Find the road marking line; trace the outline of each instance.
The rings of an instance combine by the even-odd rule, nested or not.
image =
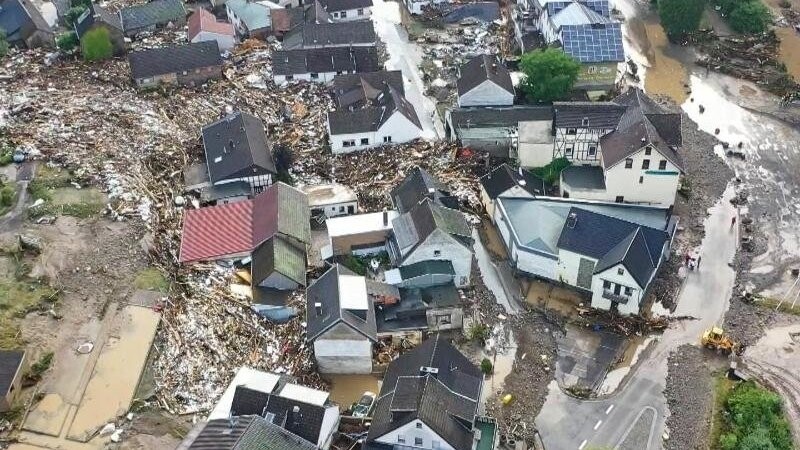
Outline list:
[[[607,415],[612,411],[615,406],[616,405],[612,404],[606,409],[605,414]]]
[[[578,448],[578,450],[583,450],[583,448],[587,445],[588,441],[589,440],[584,440],[580,445]]]
[[[603,422],[602,420],[598,420],[598,421],[595,425],[593,429],[596,431],[601,425]]]

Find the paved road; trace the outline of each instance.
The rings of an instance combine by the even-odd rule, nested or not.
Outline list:
[[[419,69],[419,65],[422,59],[420,49],[416,44],[409,42],[407,34],[401,24],[400,7],[399,3],[383,0],[373,0],[372,17],[376,32],[380,38],[386,45],[389,59],[386,65],[388,70],[401,70],[404,78],[405,97],[415,108],[423,128],[423,138],[431,140],[444,137],[444,128],[436,111],[435,102],[424,95],[425,89]]]
[[[641,359],[641,363],[632,373],[629,379],[616,394],[607,399],[595,401],[580,401],[565,395],[553,381],[548,397],[536,422],[547,450],[581,450],[589,445],[615,447],[622,443],[629,434],[642,432],[638,427],[649,428],[649,444],[643,450],[660,448],[667,406],[663,392],[667,372],[666,361],[671,351],[685,343],[695,343],[704,329],[721,322],[728,305],[735,278],[734,271],[729,265],[735,254],[737,230],[730,228],[731,217],[736,213],[729,202],[734,190],[729,188],[705,222],[706,235],[702,244],[703,266],[701,271],[690,273],[681,290],[676,316],[687,315],[699,318],[673,324]],[[651,417],[654,410],[655,420],[637,420],[641,417]]]
[[[501,305],[507,314],[512,315],[516,315],[525,311],[524,307],[520,304],[519,294],[520,290],[518,282],[512,277],[509,266],[504,262],[499,266],[492,261],[491,257],[480,238],[478,231],[473,229],[472,236],[474,240],[474,250],[478,264],[479,269],[485,285],[495,296],[497,303]]]

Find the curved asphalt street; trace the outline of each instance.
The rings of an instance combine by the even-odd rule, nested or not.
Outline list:
[[[731,218],[737,213],[728,200],[734,195],[730,186],[721,199],[710,211],[710,215],[705,222],[705,236],[701,246],[702,266],[700,271],[690,272],[681,289],[675,316],[693,316],[699,319],[674,322],[640,359],[640,363],[632,372],[628,379],[615,394],[605,399],[588,401],[575,399],[563,393],[553,381],[549,394],[536,422],[546,450],[582,450],[587,447],[617,448],[628,437],[642,436],[639,442],[625,445],[625,449],[651,450],[660,448],[667,410],[666,398],[663,394],[666,382],[668,356],[674,349],[686,343],[697,343],[704,330],[721,322],[728,305],[736,275],[730,265],[735,254],[737,239],[737,229],[731,227]],[[676,434],[680,430],[670,430]]]

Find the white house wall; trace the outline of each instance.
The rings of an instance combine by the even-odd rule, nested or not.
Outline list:
[[[450,261],[453,265],[455,276],[454,282],[457,287],[462,287],[470,284],[470,277],[472,266],[472,251],[446,233],[437,229],[421,244],[410,254],[404,259],[402,265],[404,266],[427,260],[445,260]],[[435,252],[439,252],[438,257]]]
[[[371,16],[371,10],[370,6],[365,8],[344,10],[345,11],[336,11],[330,12],[331,19],[335,22],[342,22],[360,20],[369,19]]]
[[[552,121],[532,121],[520,123],[517,155],[519,162],[522,167],[541,167],[550,163],[553,158],[553,148]]]
[[[312,78],[311,73],[307,73],[295,74],[291,75],[292,79],[288,80],[286,75],[281,75],[273,74],[273,80],[277,85],[282,85],[291,81],[297,81],[299,80],[311,82],[311,81],[321,83],[330,83],[337,74],[336,72],[325,72],[317,74],[317,78]]]
[[[559,255],[557,279],[562,281],[572,286],[577,286],[577,280],[579,271],[579,267],[581,259],[586,259],[593,262],[593,267],[598,263],[596,259],[592,258],[569,251],[563,249],[559,249]],[[589,290],[591,286],[583,287],[583,289]]]
[[[314,351],[316,362],[321,373],[338,374],[368,374],[372,372],[372,342],[366,339],[361,340],[345,339],[327,339],[321,337],[314,340]]]
[[[375,132],[370,132],[346,134],[331,134],[328,128],[329,133],[332,153],[337,154],[349,153],[385,145],[384,140],[385,137],[391,137],[391,143],[400,143],[407,142],[420,137],[421,130],[400,112],[395,111],[389,119]],[[351,140],[356,141],[354,146],[345,147],[344,142]],[[368,140],[368,144],[361,144],[361,140],[365,138]]]
[[[673,205],[679,182],[680,172],[678,168],[654,149],[648,157],[643,148],[630,157],[633,161],[632,168],[625,169],[625,160],[621,161],[612,167],[606,169],[606,192],[610,201],[615,201],[617,196],[623,196],[625,202],[638,203],[647,203],[667,207]],[[645,159],[650,161],[649,169],[642,169],[642,164]],[[659,170],[659,164],[661,160],[666,161],[666,170]]]
[[[559,186],[559,190],[560,196],[577,199],[588,200],[609,201],[614,202],[614,196],[610,197],[607,190],[599,189],[575,189],[562,181]]]
[[[235,45],[235,38],[229,35],[214,33],[206,31],[201,31],[190,41],[193,43],[216,40],[221,52],[232,50]]]
[[[514,94],[507,91],[490,80],[486,80],[458,98],[458,104],[460,107],[479,106],[511,106],[514,102]]]
[[[602,297],[604,289],[603,284],[604,280],[632,288],[633,292],[631,297],[627,304],[618,304],[618,312],[622,314],[638,314],[644,291],[630,274],[621,264],[618,264],[600,273],[594,275],[592,281],[592,301],[591,306],[598,309],[609,310],[611,307],[611,301]],[[623,274],[619,276],[618,269],[623,269]]]
[[[508,251],[511,262],[519,270],[528,274],[552,280],[557,280],[556,272],[557,260],[555,256],[549,257],[535,253],[531,250],[518,245],[507,223],[503,211],[501,207],[495,207],[495,222]]]
[[[339,406],[331,406],[326,408],[320,428],[319,438],[317,444],[318,447],[324,450],[330,449],[334,433],[338,430],[340,419]]]
[[[452,450],[456,450],[423,422],[418,418],[376,439],[376,441],[384,444],[391,445],[405,446],[410,448]],[[415,445],[415,438],[422,439],[422,445]],[[439,446],[434,446],[435,442]]]

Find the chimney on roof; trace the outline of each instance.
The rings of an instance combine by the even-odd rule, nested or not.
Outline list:
[[[314,305],[317,316],[321,316],[322,314],[322,303],[318,302],[317,301]]]
[[[566,223],[567,227],[571,229],[574,229],[577,223],[578,218],[576,213],[572,212],[568,214],[568,217]]]
[[[385,209],[384,208],[382,216],[383,220],[383,226],[386,227],[388,226],[388,211]]]
[[[300,413],[300,407],[296,405],[293,407],[291,412],[292,424],[295,427],[299,427],[302,422],[302,417]]]

